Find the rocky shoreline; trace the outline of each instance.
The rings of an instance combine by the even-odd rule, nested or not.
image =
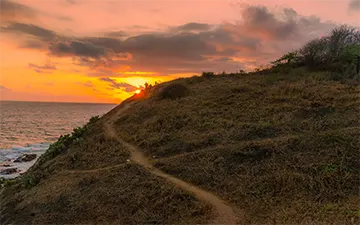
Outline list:
[[[16,176],[12,176],[8,177],[5,176],[13,175],[17,175],[17,176],[22,174],[33,164],[38,156],[38,154],[32,153],[25,153],[18,157],[14,160],[8,160],[1,163],[0,164],[0,175],[4,175],[1,177],[6,180],[9,179],[15,178]],[[24,169],[24,164],[28,164],[31,163],[31,165],[27,165]]]
[[[0,148],[0,178],[7,179],[11,179],[15,178],[19,176],[25,172],[36,162],[37,158],[46,152],[50,145],[51,144],[42,142],[40,143],[35,143],[23,145],[16,145],[9,148]]]

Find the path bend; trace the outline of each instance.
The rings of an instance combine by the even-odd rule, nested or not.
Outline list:
[[[131,161],[143,167],[154,175],[163,178],[168,181],[180,188],[184,190],[194,194],[199,200],[206,202],[212,206],[215,216],[211,224],[234,224],[238,223],[238,219],[235,213],[233,208],[227,203],[215,195],[194,185],[193,185],[166,173],[152,166],[152,165],[148,158],[144,155],[140,149],[133,145],[124,141],[116,133],[113,124],[121,113],[130,107],[130,104],[125,104],[108,120],[109,122],[104,124],[106,134],[110,137],[116,140],[129,150],[131,155]]]

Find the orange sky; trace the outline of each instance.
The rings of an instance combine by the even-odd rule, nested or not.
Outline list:
[[[0,100],[7,100],[85,102],[119,102],[132,95],[140,85],[157,81],[161,82],[206,71],[230,71],[253,68],[267,63],[285,52],[299,47],[308,40],[325,34],[336,25],[345,23],[359,27],[359,0],[350,6],[350,0],[280,0],[276,1],[254,0],[250,1],[232,0],[116,0],[109,1],[91,0],[56,0],[52,1],[38,0],[1,0],[0,65]]]

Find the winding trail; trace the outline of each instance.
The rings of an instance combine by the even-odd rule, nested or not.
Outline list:
[[[235,224],[239,222],[236,216],[232,207],[224,201],[215,195],[200,188],[163,172],[157,168],[153,167],[148,158],[135,146],[124,141],[116,134],[115,130],[112,125],[116,120],[120,114],[130,107],[131,104],[128,103],[123,105],[121,109],[119,109],[109,118],[108,123],[104,124],[105,128],[105,132],[111,137],[116,140],[123,145],[130,151],[131,155],[131,161],[143,167],[156,176],[163,178],[172,183],[178,187],[184,190],[194,194],[198,199],[208,203],[212,206],[214,211],[215,217],[211,223],[212,224]]]

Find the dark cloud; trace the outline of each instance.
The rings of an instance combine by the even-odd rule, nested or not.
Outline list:
[[[31,63],[30,64],[29,62],[28,67],[34,70],[35,72],[40,73],[53,73],[51,72],[57,69],[55,65],[51,63],[47,63],[43,65],[39,65]]]
[[[90,42],[87,42],[76,40],[72,41],[61,41],[54,43],[53,43],[49,46],[49,50],[52,55],[59,56],[74,56],[85,57],[98,58],[102,56],[105,56],[107,51],[104,47],[98,46]]]
[[[162,32],[142,34],[121,39],[117,37],[125,35],[122,31],[114,32],[109,32],[102,37],[71,37],[61,36],[53,31],[30,24],[13,23],[1,29],[10,32],[21,32],[30,36],[25,46],[43,49],[45,45],[49,55],[59,57],[68,57],[73,59],[74,64],[89,68],[87,76],[124,76],[125,72],[144,71],[152,71],[160,75],[175,73],[189,73],[205,70],[223,71],[233,71],[242,66],[252,66],[256,63],[266,63],[286,52],[298,48],[309,40],[325,34],[335,25],[331,23],[325,23],[316,17],[305,17],[300,15],[294,10],[290,8],[284,8],[275,13],[262,6],[247,6],[242,11],[242,20],[235,23],[228,23],[218,24],[188,23],[176,28],[172,27]]]
[[[360,0],[350,0],[348,4],[348,7],[349,11],[354,12],[360,12]]]
[[[21,34],[26,34],[37,38],[44,41],[51,41],[58,37],[56,33],[50,30],[40,27],[36,25],[30,24],[21,23],[17,22],[14,22],[0,28],[2,32],[8,32]]]
[[[243,20],[235,24],[226,23],[217,26],[192,23],[185,24],[183,27],[189,29],[212,28],[211,29],[193,33],[187,31],[175,33],[170,32],[146,34],[131,37],[125,40],[120,40],[108,38],[88,38],[87,41],[106,48],[111,49],[115,52],[128,52],[132,54],[133,60],[128,62],[132,68],[155,71],[160,71],[167,73],[182,71],[192,71],[200,69],[205,66],[210,67],[209,62],[215,64],[212,59],[223,57],[239,57],[271,59],[285,52],[299,47],[310,39],[322,35],[330,30],[335,24],[321,22],[319,18],[315,17],[305,17],[301,16],[294,10],[290,8],[283,8],[280,16],[263,7],[250,6],[242,10]],[[227,60],[223,67],[232,68],[242,63],[233,60]]]
[[[175,30],[182,31],[204,31],[212,29],[210,28],[212,27],[208,24],[204,23],[198,23],[192,22],[194,23],[189,23],[176,27]]]
[[[16,19],[20,18],[34,18],[36,15],[36,11],[33,9],[25,5],[21,4],[18,2],[7,0],[1,0],[0,3],[0,13],[1,17],[0,17],[3,21]]]
[[[266,7],[256,6],[249,6],[243,10],[242,15],[244,22],[244,27],[250,31],[257,32],[260,34],[266,35],[270,38],[286,38],[292,35],[296,35],[298,26],[295,19],[296,19],[297,13],[292,9],[283,9],[285,16],[284,20],[277,18],[275,14],[271,13]]]
[[[114,80],[108,77],[102,77],[104,78],[99,78],[99,80],[109,83],[110,86],[112,90],[118,89],[122,89],[127,92],[132,92],[138,89],[138,88],[130,84],[122,82],[117,82]]]
[[[23,42],[19,44],[19,48],[35,49],[40,50],[47,50],[48,46],[47,43],[44,42],[39,40],[33,39],[27,39],[29,40],[24,40]]]

